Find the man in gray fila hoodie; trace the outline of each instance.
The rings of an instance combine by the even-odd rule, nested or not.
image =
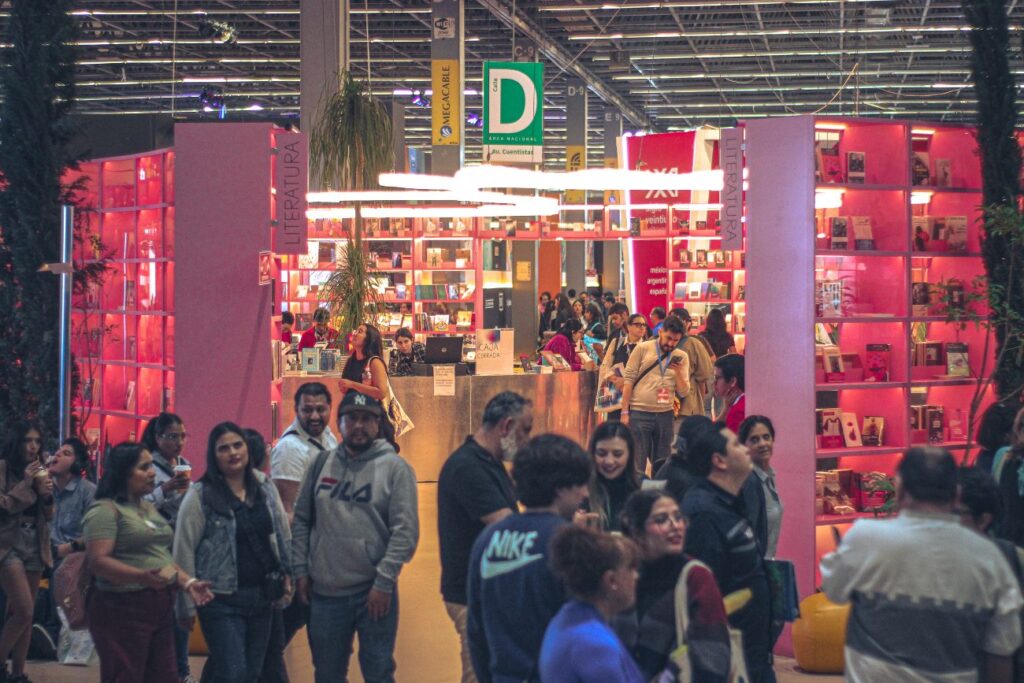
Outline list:
[[[354,633],[358,633],[360,670],[366,683],[393,683],[396,666],[393,655],[398,623],[397,578],[403,564],[410,561],[415,551],[419,533],[416,482],[412,467],[397,455],[396,446],[383,436],[382,421],[386,419],[380,401],[349,389],[337,412],[341,443],[335,450],[322,452],[306,471],[295,508],[293,527],[293,553],[298,599],[311,606],[308,634],[317,683],[346,680]]]

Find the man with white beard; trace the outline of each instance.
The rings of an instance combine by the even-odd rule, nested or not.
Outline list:
[[[529,438],[533,420],[531,402],[517,393],[506,391],[495,396],[486,405],[481,426],[447,459],[438,479],[438,525],[442,568],[441,589],[447,612],[453,621],[460,637],[462,664],[462,683],[476,683],[469,655],[466,627],[468,564],[474,542],[485,527],[517,512],[516,493],[511,479],[504,465]]]

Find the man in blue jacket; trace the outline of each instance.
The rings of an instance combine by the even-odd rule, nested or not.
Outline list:
[[[585,497],[592,467],[589,457],[578,444],[562,436],[548,434],[533,438],[516,453],[513,464],[517,498],[525,508],[523,514],[510,516],[486,528],[475,542],[471,556],[468,592],[469,613],[467,627],[474,670],[480,683],[520,683],[538,680],[537,664],[545,629],[566,599],[564,587],[548,566],[549,543],[556,530],[568,522]]]

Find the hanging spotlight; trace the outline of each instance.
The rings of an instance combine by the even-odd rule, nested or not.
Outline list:
[[[199,25],[197,30],[200,36],[226,45],[234,45],[237,41],[237,29],[227,23],[215,20],[204,20]]]
[[[413,92],[411,101],[414,105],[425,108],[430,106],[430,100],[425,97],[420,90],[415,90]]]
[[[202,90],[199,95],[200,104],[204,111],[218,111],[225,110],[225,100],[223,91],[218,88],[208,87]]]

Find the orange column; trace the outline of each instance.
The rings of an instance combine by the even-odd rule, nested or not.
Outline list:
[[[552,297],[561,290],[561,245],[559,241],[553,240],[541,240],[538,247],[537,269],[536,278],[538,295],[546,291],[551,293]]]

